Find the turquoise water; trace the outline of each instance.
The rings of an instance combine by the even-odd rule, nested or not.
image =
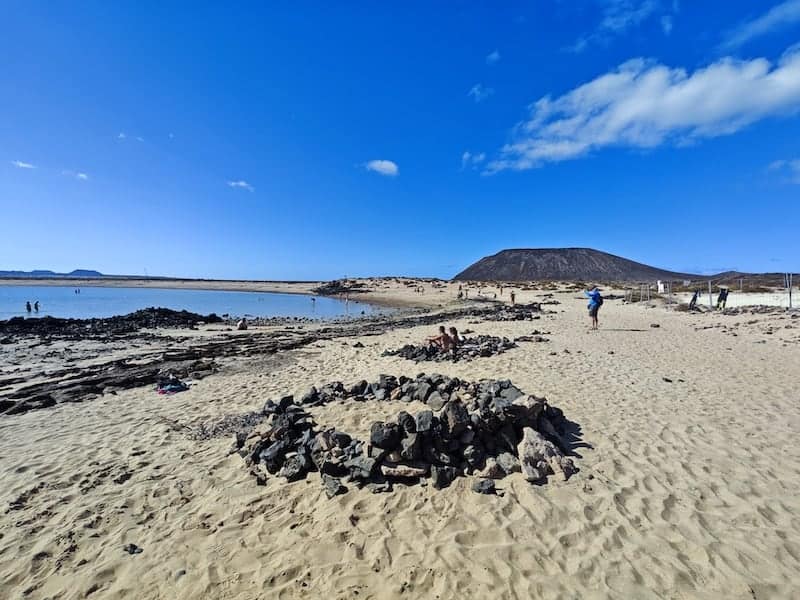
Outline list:
[[[75,287],[48,286],[0,286],[0,321],[17,316],[51,316],[69,318],[107,317],[125,314],[148,307],[161,307],[204,314],[215,313],[219,315],[258,317],[298,317],[321,318],[353,317],[380,312],[377,307],[354,301],[346,302],[331,298],[306,296],[293,294],[139,288],[83,287],[78,294]],[[32,305],[39,300],[39,312],[28,313],[24,304],[29,301]]]

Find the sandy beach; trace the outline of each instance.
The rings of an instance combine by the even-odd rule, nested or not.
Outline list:
[[[800,451],[795,439],[800,426],[800,313],[783,311],[693,314],[607,299],[600,313],[600,331],[591,332],[580,291],[517,290],[517,302],[554,301],[538,321],[490,322],[469,316],[442,322],[464,330],[512,338],[546,331],[547,343],[524,343],[500,355],[460,362],[418,363],[381,353],[432,335],[435,325],[389,328],[378,335],[324,336],[320,325],[303,325],[302,334],[316,340],[277,352],[257,351],[219,355],[217,372],[194,382],[187,392],[161,397],[149,386],[115,390],[87,400],[0,418],[0,581],[6,598],[457,598],[719,598],[738,599],[797,598],[800,581]],[[376,380],[380,374],[413,376],[422,371],[469,379],[509,379],[526,393],[544,396],[580,426],[583,446],[574,459],[579,471],[568,480],[532,486],[518,472],[497,482],[503,496],[476,495],[467,476],[445,489],[397,485],[392,493],[376,494],[351,486],[347,493],[328,500],[316,475],[289,485],[276,476],[258,487],[237,454],[228,454],[232,435],[197,439],[198,427],[261,408],[265,401],[332,381]],[[1,346],[0,377],[47,381],[48,373],[69,363],[79,369],[114,355],[132,360],[224,339],[244,346],[270,331],[289,339],[302,331],[278,326],[231,332],[216,324],[195,330],[158,330],[138,347],[80,342],[43,346],[24,340]],[[339,402],[311,409],[316,422],[366,438],[372,421],[422,409],[423,404],[390,402]],[[372,280],[369,300],[430,309],[448,308],[455,303],[456,283],[415,293],[411,280]],[[481,294],[507,301],[509,290],[484,287]],[[24,384],[5,382],[1,395]],[[142,553],[125,553],[126,544],[137,544]]]

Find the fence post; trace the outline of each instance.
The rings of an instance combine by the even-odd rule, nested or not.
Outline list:
[[[709,278],[708,284],[709,304],[709,308],[713,309],[712,292],[712,283],[710,279]]]

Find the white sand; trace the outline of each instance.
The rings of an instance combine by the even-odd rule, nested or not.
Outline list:
[[[0,419],[0,596],[10,598],[304,598],[723,598],[734,599],[797,598],[800,587],[800,384],[800,320],[784,315],[692,315],[607,301],[600,313],[602,331],[589,334],[584,301],[573,292],[558,295],[557,314],[528,323],[452,323],[459,328],[510,336],[530,333],[534,328],[551,332],[549,343],[527,343],[502,355],[466,363],[415,364],[396,357],[380,357],[381,350],[423,338],[432,328],[405,329],[361,340],[365,348],[352,348],[355,338],[323,342],[289,353],[286,361],[237,361],[239,372],[205,378],[188,392],[165,398],[144,387],[95,400]],[[581,426],[586,447],[575,462],[582,471],[569,480],[535,488],[516,475],[500,482],[504,497],[486,497],[471,492],[466,478],[445,490],[397,486],[394,493],[374,495],[355,489],[328,501],[316,474],[290,486],[272,478],[266,487],[257,487],[238,456],[226,456],[230,438],[198,443],[187,438],[183,428],[226,414],[257,409],[268,397],[331,380],[375,379],[381,373],[414,375],[422,370],[467,378],[509,378],[525,391],[545,396]],[[364,436],[372,420],[394,415],[408,404],[335,404],[314,411],[318,422]],[[131,557],[121,549],[130,542],[144,549]],[[5,512],[9,502],[22,497],[22,508]]]

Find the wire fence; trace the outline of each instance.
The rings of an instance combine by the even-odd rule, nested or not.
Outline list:
[[[800,284],[800,280],[791,273],[743,277],[724,277],[716,279],[673,281],[658,281],[630,286],[625,289],[625,301],[633,303],[642,302],[662,301],[667,308],[693,309],[697,307],[707,307],[713,309],[754,305],[763,305],[787,308],[797,308],[800,300],[794,286]]]

